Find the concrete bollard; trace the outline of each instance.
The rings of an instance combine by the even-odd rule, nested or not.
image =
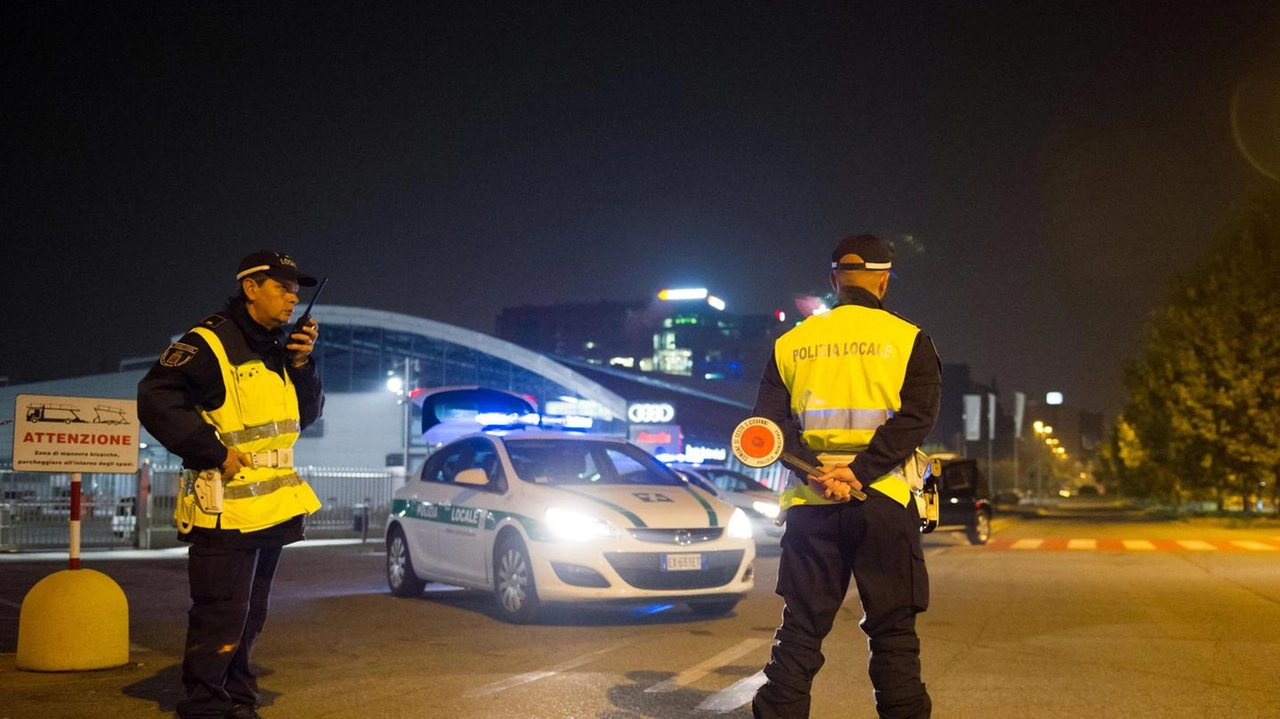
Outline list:
[[[129,662],[128,617],[127,600],[121,588],[107,575],[91,569],[67,569],[49,575],[36,584],[25,597],[20,610],[16,664],[18,670],[54,672],[103,669],[121,666]]]

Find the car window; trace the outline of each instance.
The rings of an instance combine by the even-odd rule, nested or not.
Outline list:
[[[491,441],[483,438],[472,438],[445,447],[433,454],[424,464],[422,481],[452,484],[458,473],[466,469],[482,469],[491,482],[487,489],[498,492],[506,483],[496,448]]]
[[[512,465],[521,480],[538,484],[557,485],[626,484],[650,484],[677,486],[683,484],[679,476],[641,449],[628,444],[585,440],[531,439],[509,439],[505,444]]]
[[[943,492],[959,492],[971,489],[976,486],[976,463],[966,461],[948,465],[943,472]]]
[[[740,473],[730,470],[707,468],[703,472],[721,489],[734,492],[757,491],[771,491],[768,487]]]
[[[442,483],[450,483],[463,463],[463,458],[468,449],[465,443],[460,443],[442,448],[431,456],[424,465],[422,475],[422,481]]]

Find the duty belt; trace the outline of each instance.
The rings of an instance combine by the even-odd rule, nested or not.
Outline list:
[[[290,472],[267,480],[238,485],[227,486],[224,492],[224,499],[242,499],[266,495],[286,487],[303,485],[304,481],[294,472]]]
[[[252,468],[269,467],[293,467],[293,448],[282,448],[251,453]]]

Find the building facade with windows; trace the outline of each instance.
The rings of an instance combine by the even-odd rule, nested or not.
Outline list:
[[[757,381],[775,338],[788,328],[779,314],[737,314],[727,311],[724,302],[703,288],[662,290],[653,301],[574,303],[504,308],[497,321],[497,336],[538,352],[642,373],[711,381]]]

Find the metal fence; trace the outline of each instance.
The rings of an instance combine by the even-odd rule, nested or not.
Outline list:
[[[178,466],[145,464],[137,474],[81,474],[81,548],[157,548],[177,545],[176,528],[172,518],[181,470]],[[0,551],[50,550],[69,547],[71,475],[0,470]],[[295,469],[309,483],[322,502],[322,508],[307,520],[308,537],[365,537],[381,535],[390,508],[390,494],[401,477],[392,471],[308,466]]]

